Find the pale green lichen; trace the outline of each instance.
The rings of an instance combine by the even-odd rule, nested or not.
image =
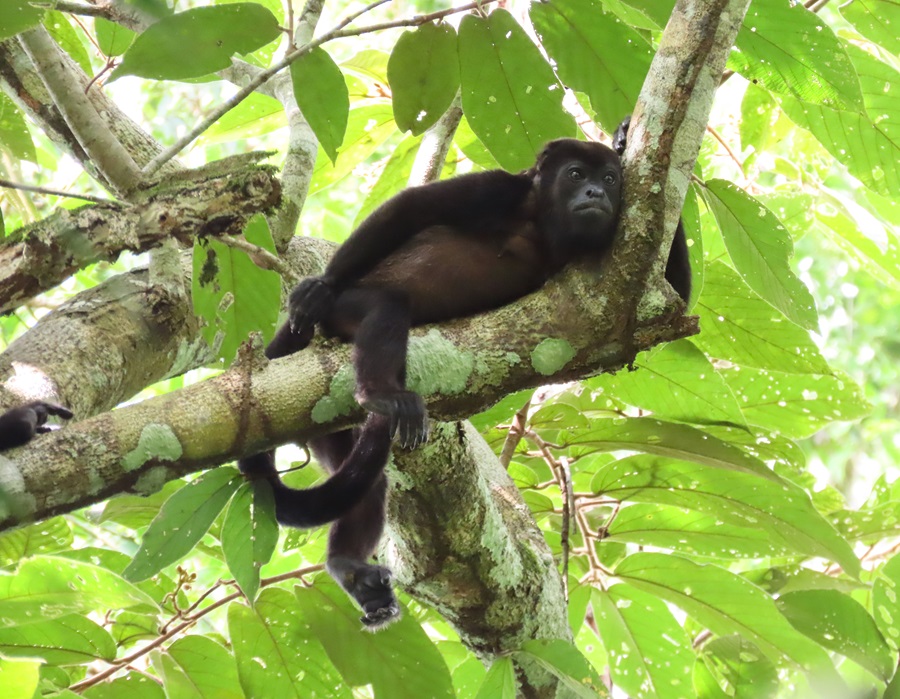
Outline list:
[[[312,419],[317,423],[324,423],[329,422],[341,415],[349,414],[357,405],[354,395],[355,383],[355,372],[351,364],[344,364],[335,374],[329,386],[329,393],[318,401],[311,412]]]
[[[183,448],[171,427],[165,424],[148,424],[143,428],[136,448],[124,456],[121,461],[122,467],[127,473],[139,468],[150,460],[175,461],[183,455]]]
[[[146,496],[159,491],[168,480],[168,469],[163,466],[155,466],[150,468],[138,477],[132,489],[136,493]]]
[[[576,355],[576,351],[568,341],[562,339],[548,338],[539,343],[531,353],[531,359],[533,368],[542,375],[550,375],[562,369]]]
[[[458,394],[464,391],[475,366],[474,353],[460,350],[436,329],[432,329],[424,336],[411,338],[409,342],[409,356],[407,364],[408,382],[410,389],[424,395],[437,394],[451,395]]]

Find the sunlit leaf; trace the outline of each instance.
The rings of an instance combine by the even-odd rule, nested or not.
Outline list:
[[[775,661],[789,659],[807,671],[838,678],[831,661],[823,649],[795,630],[779,612],[773,600],[760,589],[736,574],[711,565],[699,565],[676,556],[653,553],[636,553],[626,558],[615,570],[616,576],[645,591],[677,606],[716,634],[727,635],[737,631]]]
[[[194,246],[192,293],[195,313],[205,319],[207,324],[201,331],[211,346],[218,347],[218,354],[229,364],[236,355],[238,346],[253,332],[260,332],[267,342],[274,334],[280,303],[281,284],[279,275],[271,270],[263,269],[253,262],[246,252],[210,239]],[[245,227],[243,234],[247,242],[274,253],[274,244],[265,217],[257,214]]]
[[[806,329],[815,330],[818,324],[815,302],[809,291],[790,269],[789,262],[793,249],[790,237],[775,216],[763,205],[734,185],[723,180],[707,181],[707,200],[719,224],[726,246],[737,271],[748,285],[760,296],[779,310],[789,319]]]
[[[512,171],[522,170],[533,164],[535,155],[546,142],[555,138],[575,136],[574,120],[562,109],[563,90],[548,64],[517,22],[504,10],[495,10],[486,19],[471,15],[464,16],[459,31],[460,76],[463,110],[471,127],[502,167]]]
[[[238,3],[224,5],[197,7],[162,19],[137,36],[131,46],[123,55],[122,63],[113,71],[111,79],[129,75],[160,80],[175,80],[199,77],[229,67],[234,53],[247,54],[263,46],[279,36],[278,22],[270,11],[258,3]]]
[[[613,682],[636,699],[683,699],[690,685],[690,677],[695,658],[689,637],[663,601],[641,590],[626,584],[616,584],[605,590],[595,588],[591,597],[598,631],[609,653],[609,667]],[[665,657],[665,663],[656,661]]]
[[[278,526],[274,516],[274,495],[266,482],[257,484],[245,483],[241,485],[230,502],[226,511],[221,533],[222,548],[229,568],[247,598],[253,602],[259,587],[259,573],[261,566],[270,560],[278,541]]]
[[[404,32],[395,44],[387,68],[387,76],[390,83],[394,115],[399,129],[419,136],[437,121],[450,105],[459,88],[459,66],[456,31],[448,23],[434,24],[428,23],[420,26],[413,31]]]
[[[342,679],[326,654],[319,640],[310,634],[308,622],[298,608],[294,596],[284,590],[271,588],[262,592],[254,610],[236,603],[230,605],[228,611],[229,632],[234,648],[241,688],[248,699],[294,698],[325,697],[336,699],[349,699],[352,695],[348,682]]]
[[[597,473],[590,484],[592,492],[619,500],[663,504],[715,515],[731,525],[765,530],[776,546],[837,561],[851,574],[859,574],[860,564],[852,549],[827,520],[815,510],[807,494],[797,486],[774,482],[748,474],[706,467],[700,465],[643,456],[623,459],[612,464]]]
[[[38,24],[44,15],[45,9],[32,6],[29,0],[5,0],[0,5],[0,41]]]
[[[290,64],[290,70],[295,98],[304,116],[316,135],[320,145],[333,163],[336,159],[338,150],[342,144],[347,128],[349,108],[349,96],[346,84],[340,69],[323,48],[317,48]]]
[[[340,587],[321,575],[312,587],[295,589],[299,613],[303,618],[307,631],[324,645],[329,657],[346,681],[353,686],[372,684],[376,697],[395,699],[419,699],[426,696],[430,699],[449,699],[454,696],[450,674],[443,658],[418,622],[408,614],[376,635],[362,633],[359,614]]]
[[[692,340],[714,358],[727,360],[743,366],[799,373],[828,373],[830,369],[808,332],[791,322],[747,287],[733,269],[716,260],[707,266],[704,288],[695,310],[700,317],[701,333]]]
[[[88,663],[100,659],[112,662],[116,654],[116,645],[109,633],[94,622],[84,616],[72,614],[57,619],[16,626],[0,627],[0,655],[11,657],[40,658],[53,665],[66,665]]]
[[[159,668],[166,689],[168,699],[243,699],[244,695],[240,689],[237,668],[234,656],[224,647],[209,637],[194,635],[190,635],[178,639],[154,660]]]
[[[822,646],[850,658],[867,669],[880,679],[887,681],[893,674],[896,668],[896,659],[878,629],[875,622],[863,606],[852,598],[835,590],[802,590],[781,595],[775,604],[795,628]]]
[[[49,556],[31,558],[23,561],[13,573],[0,573],[0,627],[47,621],[72,614],[140,606],[157,607],[150,597],[118,575],[101,567],[62,558]]]
[[[143,580],[155,574],[167,566],[178,561],[192,549],[206,532],[240,484],[242,480],[234,468],[218,467],[203,474],[195,480],[188,483],[168,499],[142,538],[141,546],[124,573],[127,579],[135,581]]]
[[[650,45],[642,35],[604,8],[598,0],[556,0],[551,3],[531,3],[530,16],[544,47],[556,63],[560,77],[569,88],[586,93],[601,125],[608,133],[612,133],[624,116],[632,112],[653,54]]]
[[[853,67],[843,45],[828,25],[802,5],[779,0],[756,0],[749,8],[735,43],[737,48],[729,57],[728,65],[753,83],[808,102],[836,108],[857,109],[862,108],[862,97]]]

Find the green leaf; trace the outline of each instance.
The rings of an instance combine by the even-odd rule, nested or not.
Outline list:
[[[895,0],[854,0],[854,2],[839,5],[839,9],[843,17],[852,24],[862,35],[884,47],[887,51],[896,55],[900,53],[900,4]]]
[[[627,404],[649,410],[657,417],[695,423],[724,423],[746,427],[746,422],[734,394],[704,354],[689,339],[670,343],[642,355],[635,363],[637,371],[621,371],[614,375],[602,375],[595,384]]]
[[[720,227],[726,247],[738,273],[756,293],[783,313],[788,319],[809,330],[817,330],[818,320],[814,299],[806,287],[794,274],[788,265],[793,249],[791,238],[777,219],[765,206],[734,185],[723,180],[711,180],[707,182],[706,199]]]
[[[623,584],[615,584],[607,590],[594,588],[592,592],[592,604],[598,631],[609,654],[609,665],[612,681],[634,699],[682,699],[688,687],[695,658],[690,639],[664,602],[636,588]]]
[[[531,3],[530,16],[543,46],[554,61],[560,77],[567,87],[587,94],[598,120],[605,131],[612,133],[625,115],[632,111],[652,59],[653,49],[643,36],[604,8],[597,0],[555,0],[551,3]]]
[[[379,206],[387,200],[407,187],[409,181],[409,177],[421,143],[421,138],[408,136],[393,148],[392,152],[377,181],[369,192],[354,219],[353,227],[355,228]]]
[[[787,97],[781,98],[781,105],[791,120],[799,126],[810,131],[821,144],[856,177],[880,194],[893,198],[900,187],[900,140],[897,135],[900,128],[900,91],[896,88],[900,80],[900,72],[861,49],[847,43],[846,48],[851,58],[863,92],[865,111],[843,111],[803,102]]]
[[[35,696],[39,696],[38,690],[40,663],[35,661],[6,659],[0,657],[0,687],[3,687],[3,693],[4,699],[34,699]]]
[[[618,418],[610,420],[595,420],[593,429],[576,433],[567,441],[567,445],[585,445],[604,451],[629,450],[690,461],[718,468],[755,475],[780,483],[781,479],[772,472],[763,462],[740,449],[693,427],[667,422],[653,418]]]
[[[313,173],[313,177],[310,187],[310,194],[317,192],[344,178],[378,148],[396,130],[391,107],[386,103],[368,103],[350,110],[346,132],[337,162],[333,164],[320,147]]]
[[[74,614],[146,605],[156,609],[156,605],[151,598],[121,577],[101,567],[63,558],[46,556],[24,560],[13,574],[0,574],[0,627],[42,622]]]
[[[320,642],[309,630],[309,623],[298,610],[294,596],[284,590],[269,588],[262,592],[254,610],[237,603],[230,604],[228,611],[229,632],[234,649],[241,686],[247,699],[280,699],[321,697],[331,699],[351,699],[351,691],[329,659]]]
[[[772,539],[765,527],[737,526],[724,522],[718,514],[694,511],[675,506],[634,504],[620,509],[607,531],[607,536],[603,541],[618,541],[674,550],[689,555],[722,559],[779,557],[787,555],[791,548]]]
[[[701,333],[692,340],[710,356],[744,366],[794,373],[824,374],[830,372],[830,368],[807,331],[786,320],[782,314],[763,300],[746,286],[732,268],[719,261],[714,261],[706,266],[703,291],[694,310],[700,317]]]
[[[195,480],[190,482],[168,499],[143,536],[141,546],[124,572],[124,576],[129,580],[138,581],[151,577],[168,565],[176,562],[192,550],[209,528],[243,480],[234,468],[219,467],[204,473]]]
[[[124,54],[122,62],[112,73],[111,80],[127,75],[162,80],[177,80],[200,77],[230,67],[232,55],[250,53],[278,37],[280,33],[277,20],[269,10],[256,3],[239,3],[195,8],[162,19],[140,34]]]
[[[795,628],[825,648],[839,653],[863,666],[884,682],[889,680],[896,668],[896,658],[880,633],[875,622],[863,606],[849,596],[835,590],[802,590],[781,595],[776,603],[782,613]]]
[[[873,616],[877,625],[884,637],[893,649],[897,650],[900,646],[900,555],[895,555],[879,570],[879,574],[874,583],[872,597]]]
[[[100,522],[112,521],[133,529],[138,529],[149,524],[158,515],[161,508],[170,497],[185,485],[185,481],[181,479],[167,482],[159,491],[147,496],[127,495],[119,495],[108,500],[99,518]]]
[[[607,695],[605,686],[600,676],[578,649],[570,642],[560,639],[535,639],[524,643],[514,656],[527,662],[535,662],[560,680],[561,684],[576,696],[586,699],[596,699]]]
[[[290,64],[290,69],[295,99],[303,114],[316,136],[320,145],[334,164],[347,129],[349,109],[349,95],[344,77],[340,69],[325,50],[319,47]]]
[[[454,695],[450,674],[443,657],[412,615],[408,614],[376,635],[362,633],[358,612],[342,590],[326,576],[320,574],[313,587],[295,588],[298,611],[309,628],[308,633],[322,643],[332,661],[348,684],[353,686],[372,685],[376,698],[393,699],[451,699]]]
[[[663,504],[716,515],[731,525],[765,530],[776,546],[837,561],[852,575],[858,575],[861,566],[851,547],[815,509],[806,493],[798,487],[785,482],[777,483],[743,473],[721,470],[694,464],[647,457],[630,457],[611,464],[596,474],[591,483],[591,492],[622,500]]]
[[[210,239],[204,243],[198,242],[194,245],[192,294],[195,313],[205,319],[207,324],[202,330],[203,337],[214,347],[219,346],[218,354],[229,364],[234,358],[241,343],[253,332],[261,332],[266,342],[273,337],[280,307],[281,284],[279,275],[275,272],[258,267],[244,251],[235,249]],[[274,244],[263,214],[258,214],[249,221],[244,230],[244,236],[247,241],[274,253]]]
[[[386,69],[391,91],[394,117],[400,131],[411,131],[413,135],[420,135],[434,124],[449,107],[460,86],[456,31],[447,23],[435,24],[427,23],[412,31],[404,32],[395,45]]]
[[[470,126],[502,167],[514,172],[531,166],[537,153],[547,141],[560,137],[572,137],[575,133],[575,123],[562,107],[563,91],[549,65],[522,29],[506,10],[494,10],[487,19],[469,15],[462,18],[459,33],[460,76],[463,109]]]
[[[878,282],[889,286],[896,290],[900,290],[900,243],[891,228],[867,215],[864,223],[853,216],[850,210],[836,197],[829,196],[826,191],[821,193],[822,202],[815,208],[815,216],[824,226],[820,228],[843,250],[862,264],[867,273],[871,274]]]
[[[638,588],[679,607],[714,633],[725,636],[737,633],[760,648],[766,655],[777,662],[784,658],[789,659],[807,671],[837,677],[832,664],[824,650],[795,630],[778,611],[773,600],[764,591],[737,575],[712,565],[699,565],[676,556],[656,553],[636,553],[626,558],[615,570],[615,575]]]
[[[279,102],[273,98],[259,93],[253,93],[218,120],[198,138],[197,145],[207,145],[236,140],[256,137],[284,127],[288,122],[283,108]]]
[[[88,53],[82,40],[83,33],[81,30],[77,31],[72,27],[66,14],[49,10],[45,16],[43,22],[44,27],[50,35],[59,45],[78,65],[88,76],[93,72]]]
[[[871,406],[865,399],[861,388],[851,379],[843,375],[787,374],[775,371],[745,368],[722,369],[721,374],[738,398],[748,422],[794,438],[807,437],[831,422],[856,420],[870,413]]]
[[[96,685],[86,690],[83,695],[87,699],[121,699],[125,696],[129,699],[167,699],[164,690],[158,682],[141,672],[130,672],[124,677],[120,677],[114,680]]]
[[[517,699],[517,686],[512,658],[507,657],[499,657],[494,660],[483,681],[475,699]]]
[[[261,566],[270,560],[278,541],[278,526],[274,516],[274,497],[268,484],[261,482],[257,488],[249,482],[241,485],[227,507],[221,533],[221,539],[224,556],[229,569],[248,600],[253,601],[259,588]]]
[[[0,535],[0,566],[4,567],[16,563],[24,558],[40,554],[49,554],[71,548],[74,538],[71,528],[64,517],[55,517],[45,521],[17,529],[10,530]]]
[[[164,683],[168,699],[244,699],[244,695],[241,691],[235,659],[229,651],[217,642],[206,636],[190,635],[179,639],[168,648],[166,654],[159,654],[157,665]]]
[[[745,16],[743,25],[735,41],[737,50],[732,51],[728,61],[728,66],[752,82],[775,92],[792,96],[810,103],[851,110],[861,109],[863,102],[855,72],[843,45],[828,25],[801,4],[794,4],[780,0],[755,0]]]
[[[0,5],[0,40],[10,37],[40,23],[43,17],[45,9],[31,6],[30,0],[4,0]]]
[[[108,57],[116,57],[121,55],[131,46],[136,36],[135,32],[118,24],[97,16],[94,20],[94,25],[98,45],[103,54]]]
[[[0,142],[5,150],[8,150],[15,159],[26,160],[36,163],[37,159],[34,145],[23,114],[18,108],[4,93],[0,92]]]
[[[715,670],[715,674],[721,676],[730,686],[734,696],[743,699],[770,699],[777,694],[779,686],[778,670],[770,660],[761,654],[757,647],[737,634],[715,639],[703,645],[702,656],[705,663],[697,663],[702,667],[712,666]],[[714,696],[724,699],[727,695],[714,692],[719,687],[717,682],[715,688],[704,685],[704,688],[711,690],[708,694],[700,694],[701,697]],[[715,682],[711,673],[709,678]]]
[[[0,655],[11,657],[40,658],[53,665],[66,665],[87,663],[100,659],[112,662],[116,655],[116,646],[113,639],[106,630],[84,616],[74,614],[47,621],[40,621],[26,625],[0,628]]]

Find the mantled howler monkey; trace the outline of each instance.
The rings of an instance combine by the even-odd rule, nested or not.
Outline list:
[[[65,407],[43,401],[33,401],[13,408],[0,415],[0,451],[27,444],[36,434],[50,432],[54,427],[45,424],[50,415],[70,419],[74,414]]]
[[[535,290],[574,257],[605,252],[613,240],[620,209],[622,174],[618,153],[603,144],[563,139],[547,143],[531,169],[518,174],[497,170],[469,174],[402,191],[367,217],[336,252],[322,275],[303,280],[289,296],[289,319],[266,349],[268,358],[282,357],[307,347],[317,326],[323,334],[353,343],[357,402],[370,413],[362,426],[311,440],[309,445],[319,461],[334,475],[320,488],[330,487],[328,497],[311,502],[310,493],[283,485],[274,467],[274,451],[239,461],[242,472],[269,482],[274,490],[277,520],[285,525],[305,527],[336,519],[330,531],[327,570],[363,609],[362,623],[374,629],[391,621],[399,615],[389,569],[368,563],[383,530],[387,482],[383,470],[394,434],[402,446],[413,448],[427,439],[427,414],[421,397],[405,388],[407,343],[410,327],[462,317],[500,307]],[[679,227],[665,276],[685,301],[690,294],[690,272],[683,230]],[[624,144],[624,128],[618,141]]]

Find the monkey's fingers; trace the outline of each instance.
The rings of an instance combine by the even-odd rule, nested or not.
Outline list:
[[[306,278],[290,293],[288,314],[291,328],[294,333],[302,333],[309,330],[326,316],[334,304],[335,294],[331,285],[318,277]]]
[[[621,156],[625,151],[627,143],[627,135],[630,124],[631,115],[627,115],[616,129],[612,139],[612,148]]]
[[[396,413],[396,432],[399,445],[407,449],[414,449],[427,441],[428,431],[428,424],[427,413],[421,396],[412,392],[399,396]]]
[[[69,419],[73,417],[72,411],[65,407],[60,405],[43,401],[34,401],[23,406],[23,409],[33,411],[36,419],[36,426],[43,426],[46,422],[49,416],[56,416],[65,419]]]

